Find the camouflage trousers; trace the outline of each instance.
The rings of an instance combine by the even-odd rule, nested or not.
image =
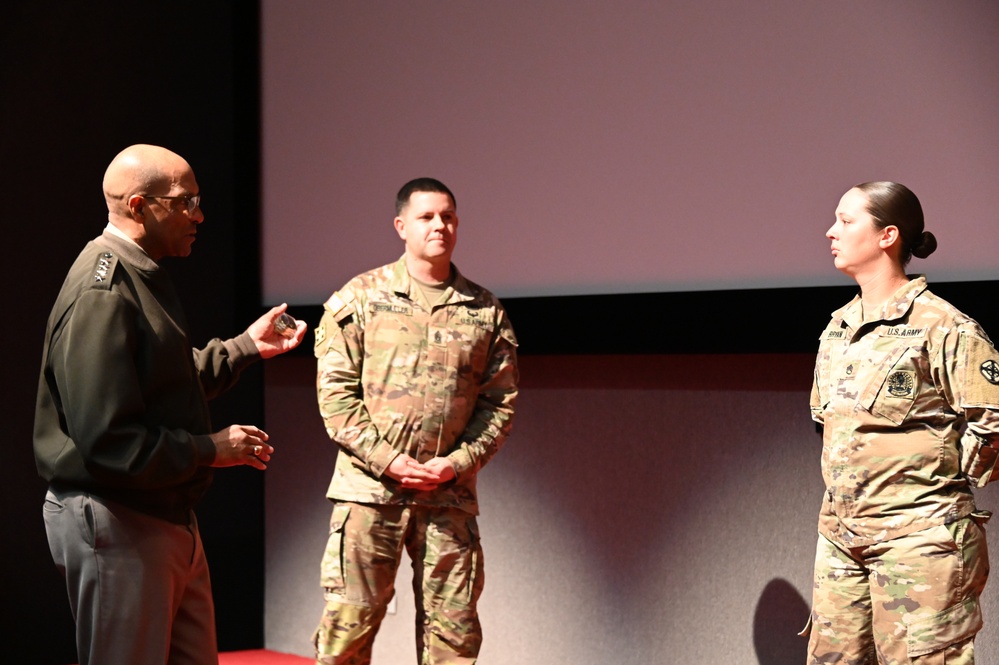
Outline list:
[[[321,564],[321,583],[325,590],[326,606],[315,636],[317,663],[324,665],[360,665],[370,663],[373,641],[394,592],[394,582],[404,546],[414,564],[413,586],[416,602],[416,651],[420,665],[475,664],[482,639],[476,605],[484,584],[483,560],[475,517],[461,510],[412,506],[381,506],[337,502],[331,516],[329,541]]]
[[[807,665],[898,665],[912,663],[920,665],[972,665],[974,661],[974,637],[983,625],[979,599],[989,573],[986,536],[982,525],[987,517],[976,515],[945,525],[935,526],[874,545],[844,549],[820,535],[817,548]]]

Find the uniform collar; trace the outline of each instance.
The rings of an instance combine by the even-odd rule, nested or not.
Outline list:
[[[152,271],[159,269],[159,265],[138,245],[126,237],[105,228],[101,236],[95,239],[95,243],[114,252],[128,263],[141,270]]]
[[[406,266],[405,253],[393,266],[390,287],[395,293],[403,295],[412,300],[415,295],[411,292],[415,287]],[[454,275],[451,285],[445,292],[441,302],[447,303],[471,300],[475,297],[467,281],[452,262],[451,269]]]
[[[918,275],[913,277],[904,285],[897,290],[883,305],[879,314],[869,319],[868,323],[879,321],[889,323],[902,318],[909,312],[915,299],[928,288],[925,275]],[[846,305],[832,313],[832,319],[839,324],[846,323],[850,328],[855,330],[864,324],[864,320],[860,294],[858,294]]]

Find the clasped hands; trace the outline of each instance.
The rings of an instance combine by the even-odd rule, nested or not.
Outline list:
[[[450,460],[444,457],[436,457],[429,460],[424,464],[407,455],[400,453],[389,465],[383,473],[399,482],[404,488],[422,491],[432,490],[456,477],[456,473]]]

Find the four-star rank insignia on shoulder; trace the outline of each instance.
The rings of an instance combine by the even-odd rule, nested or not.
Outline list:
[[[111,251],[104,251],[98,255],[94,268],[93,277],[93,284],[103,284],[109,279],[113,272],[117,259]]]

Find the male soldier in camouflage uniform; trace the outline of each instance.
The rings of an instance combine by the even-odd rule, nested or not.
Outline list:
[[[478,510],[475,479],[480,469],[498,450],[510,430],[517,391],[516,339],[501,303],[488,291],[464,278],[451,263],[458,222],[454,195],[440,182],[426,177],[406,183],[397,195],[395,229],[406,245],[402,259],[356,277],[327,301],[315,342],[319,407],[329,435],[341,447],[327,497],[334,502],[328,543],[320,569],[327,602],[316,636],[317,664],[369,664],[373,641],[391,597],[403,546],[413,561],[417,616],[417,654],[421,664],[475,663],[482,638],[476,608],[483,584],[483,563],[476,522]]]

